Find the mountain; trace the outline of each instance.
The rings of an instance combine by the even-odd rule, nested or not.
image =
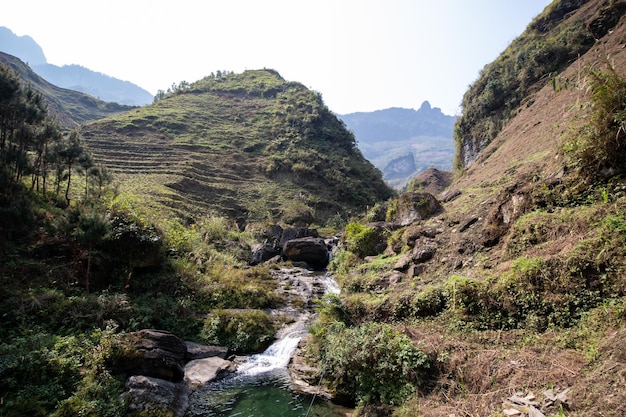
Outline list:
[[[364,158],[356,146],[354,137],[323,103],[319,95],[294,82],[287,82],[274,70],[255,70],[242,73],[211,76],[181,88],[153,104],[85,125],[81,132],[96,159],[104,163],[119,179],[124,190],[141,196],[147,205],[154,204],[159,210],[168,209],[190,218],[207,213],[225,214],[243,224],[255,221],[285,219],[295,213],[314,215],[316,222],[324,223],[333,216],[346,218],[368,206],[391,197],[392,192],[383,182],[379,171]]]
[[[29,36],[17,36],[9,29],[5,27],[0,27],[0,51],[17,57],[28,64],[35,72],[51,83],[60,87],[82,92],[105,101],[136,106],[144,105],[153,102],[153,95],[144,89],[128,81],[123,81],[101,73],[93,71],[78,65],[65,65],[61,67],[48,63],[42,48]]]
[[[393,108],[371,112],[359,112],[339,116],[356,137],[359,148],[363,153],[383,174],[385,181],[396,188],[401,188],[415,175],[431,167],[451,171],[454,155],[453,128],[456,117],[444,115],[439,108],[432,108],[429,102],[425,101],[419,110],[397,108]]]
[[[50,83],[37,74],[27,65],[19,59],[13,56],[0,52],[0,63],[8,66],[18,73],[21,79],[24,84],[30,85],[43,94],[44,98],[48,104],[50,113],[56,117],[62,127],[66,129],[72,129],[83,123],[105,117],[132,109],[134,107],[120,104],[104,102],[89,95],[75,91],[58,87]]]
[[[626,1],[590,0],[583,1],[557,0],[550,4],[494,62],[488,64],[464,96],[462,115],[455,124],[456,176],[446,191],[436,194],[440,208],[425,194],[405,193],[387,207],[387,230],[374,222],[346,229],[346,248],[364,255],[360,262],[339,262],[349,256],[337,256],[335,270],[342,287],[342,303],[325,315],[324,328],[353,325],[356,329],[316,339],[331,387],[370,404],[361,409],[372,415],[416,415],[566,415],[571,416],[626,415],[624,384],[615,375],[626,375],[626,358],[623,347],[626,340],[626,163],[626,99]],[[370,353],[379,345],[369,343],[387,328],[380,323],[391,325],[431,360],[422,367],[396,373],[383,380],[381,369],[371,370],[366,364],[389,363],[390,336],[384,353],[365,354],[349,347],[367,344]],[[398,392],[408,388],[416,393],[391,399],[404,405],[396,408],[386,397],[371,401],[384,388]],[[368,233],[382,237],[381,250],[358,241],[358,236]],[[378,392],[366,385],[349,386],[352,380],[377,382]],[[439,179],[431,172],[419,188]],[[408,358],[407,349],[395,348],[397,354]]]

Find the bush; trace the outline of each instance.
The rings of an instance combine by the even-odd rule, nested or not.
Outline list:
[[[355,328],[345,328],[338,323],[327,335],[322,347],[326,362],[326,375],[330,375],[331,383],[337,393],[354,397],[360,405],[375,404],[385,404],[396,405],[401,404],[425,384],[432,359],[414,345],[408,337],[397,332],[389,324],[375,323],[368,323]]]
[[[274,338],[275,328],[271,317],[262,311],[258,310],[235,311],[227,310],[215,310],[205,322],[201,335],[204,342],[224,346],[235,352],[242,353],[259,352],[267,348]]]
[[[356,222],[352,222],[347,225],[345,231],[345,244],[347,250],[362,258],[369,256],[377,255],[385,242],[384,236],[381,236],[376,228],[367,226]]]
[[[564,151],[572,165],[578,169],[583,179],[602,180],[613,176],[626,174],[626,77],[619,75],[613,65],[607,63],[604,70],[592,67],[588,70],[587,79],[589,83],[590,113],[588,122],[583,125],[580,130],[575,133],[576,137],[565,144]]]

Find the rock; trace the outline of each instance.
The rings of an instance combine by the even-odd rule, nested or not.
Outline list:
[[[185,381],[191,389],[199,388],[205,384],[216,379],[225,372],[229,370],[232,371],[234,370],[230,361],[229,361],[216,356],[190,361],[185,367],[185,374],[184,379]]]
[[[193,342],[187,341],[183,343],[185,343],[187,349],[186,356],[185,355],[186,360],[191,360],[207,358],[212,357],[218,357],[224,359],[227,357],[228,351],[227,347],[204,345]]]
[[[122,354],[115,358],[111,366],[114,373],[123,373],[129,375],[142,375],[162,379],[173,382],[180,382],[183,378],[183,366],[187,352],[187,346],[183,341],[170,332],[146,329],[136,332],[126,334],[122,341]]]
[[[439,194],[439,200],[444,203],[449,202],[453,200],[458,197],[461,193],[458,189],[454,189],[450,190],[447,190]]]
[[[279,243],[278,247],[284,248],[285,243],[291,240],[305,238],[309,237],[318,239],[319,235],[316,229],[311,229],[303,227],[299,227],[297,228],[288,228],[283,231]]]
[[[428,193],[408,192],[399,196],[398,203],[397,212],[395,216],[395,222],[402,226],[406,226],[416,221],[426,219],[439,212],[442,210],[441,204],[439,202],[432,194]]]
[[[426,262],[431,259],[434,255],[436,250],[433,246],[415,246],[412,254],[412,258],[415,263],[421,263]]]
[[[413,260],[413,254],[411,253],[404,253],[398,260],[394,266],[394,270],[403,272],[407,270],[412,262]]]
[[[315,268],[320,269],[326,267],[329,261],[329,251],[323,239],[311,237],[292,239],[284,243],[283,250],[283,257],[287,260],[298,262],[298,261],[305,262]]]
[[[271,243],[266,243],[254,249],[252,253],[251,262],[250,260],[251,265],[256,265],[268,261],[276,256],[280,255],[280,248]]]
[[[139,411],[144,410],[159,411],[167,415],[172,415],[175,417],[183,417],[188,407],[189,395],[189,390],[186,384],[182,383],[175,383],[156,378],[138,375],[129,377],[126,383],[126,391],[123,396],[128,400],[128,406],[131,411]]]

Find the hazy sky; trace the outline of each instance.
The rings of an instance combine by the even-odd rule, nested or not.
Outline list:
[[[69,0],[14,0],[4,2],[0,15],[0,23],[18,35],[29,35],[42,47],[49,63],[57,65],[76,64],[137,84],[152,93],[183,81],[193,82],[218,70],[241,72],[246,69],[273,68],[289,81],[297,81],[320,93],[331,110],[340,114],[383,109],[391,107],[418,108],[426,100],[450,115],[458,113],[462,96],[470,84],[477,79],[480,70],[499,55],[551,1],[547,0],[193,0],[109,0],[105,1]]]

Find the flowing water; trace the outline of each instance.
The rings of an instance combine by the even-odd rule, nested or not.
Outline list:
[[[290,389],[290,378],[287,367],[301,339],[307,332],[306,328],[309,315],[305,315],[280,333],[277,341],[262,353],[251,356],[239,366],[237,372],[221,380],[209,384],[192,394],[187,416],[192,417],[346,417],[346,411],[318,397],[297,393]],[[338,293],[339,289],[331,276],[326,275],[315,278],[323,285],[326,293]]]

